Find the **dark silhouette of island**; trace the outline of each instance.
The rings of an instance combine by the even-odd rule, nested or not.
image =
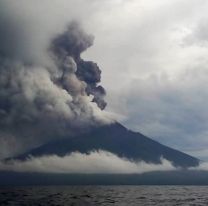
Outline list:
[[[174,166],[185,168],[198,166],[200,161],[196,158],[179,151],[163,145],[137,132],[134,132],[125,128],[125,127],[118,123],[114,123],[114,124],[98,127],[80,135],[68,138],[61,139],[54,141],[48,143],[25,153],[14,158],[21,159],[25,159],[31,155],[35,157],[39,157],[45,155],[50,155],[55,154],[59,156],[64,156],[73,152],[77,151],[81,153],[88,153],[91,151],[99,150],[103,150],[108,151],[117,155],[121,157],[127,158],[134,161],[138,161],[142,160],[148,163],[154,163],[158,164],[161,163],[161,157],[162,157],[172,162]]]

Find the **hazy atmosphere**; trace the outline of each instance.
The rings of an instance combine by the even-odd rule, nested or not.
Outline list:
[[[119,121],[130,129],[137,131],[161,143],[196,157],[202,160],[208,160],[208,110],[206,104],[208,100],[208,91],[205,86],[208,81],[208,16],[207,12],[208,4],[207,0],[160,0],[156,2],[152,0],[108,0],[104,1],[92,0],[17,0],[0,0],[0,151],[0,159],[11,157],[20,154],[54,140],[59,140],[69,136],[81,134],[90,128],[106,125]],[[99,150],[84,154],[77,152],[60,157],[56,155],[37,157],[32,157],[23,162],[15,160],[12,165],[0,163],[0,169],[5,170],[19,171],[60,172],[112,173],[141,173],[146,171],[165,170],[176,170],[175,165],[161,156],[161,164],[156,165],[142,161],[135,162],[130,159],[121,157],[111,152]],[[202,169],[207,170],[208,166],[204,164]],[[72,166],[66,167],[65,163]]]
[[[86,206],[91,205],[107,206],[112,205],[119,206],[152,205],[156,206],[195,205],[207,206],[208,180],[208,89],[206,88],[208,81],[208,0],[54,0],[0,0],[0,205],[8,206],[31,205],[47,206],[62,205]]]

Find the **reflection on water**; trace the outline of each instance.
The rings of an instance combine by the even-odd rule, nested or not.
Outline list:
[[[151,205],[165,205],[163,206],[172,205],[198,205],[196,206],[204,205],[208,205],[208,187],[202,186],[50,186],[46,187],[40,186],[41,187],[35,186],[37,187],[26,187],[0,188],[0,206],[8,206],[6,205],[14,206],[69,206],[73,206],[80,205],[78,206],[99,205],[103,206],[114,205],[118,206]]]

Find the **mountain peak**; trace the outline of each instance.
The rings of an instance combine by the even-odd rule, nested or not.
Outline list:
[[[50,155],[55,154],[59,156],[64,156],[73,152],[77,151],[81,153],[87,153],[91,151],[98,150],[103,150],[108,151],[117,155],[121,157],[127,158],[136,161],[143,161],[151,163],[160,164],[161,162],[161,157],[166,159],[173,163],[173,165],[183,167],[193,167],[199,165],[199,160],[191,156],[184,153],[163,145],[141,134],[127,129],[122,125],[117,122],[113,124],[106,125],[92,129],[84,134],[72,137],[50,142],[17,157],[19,159],[24,159],[31,155],[37,157],[45,155]]]

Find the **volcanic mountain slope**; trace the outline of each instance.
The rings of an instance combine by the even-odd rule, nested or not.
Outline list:
[[[19,159],[25,159],[31,155],[35,157],[46,155],[50,155],[55,154],[59,156],[64,156],[72,152],[77,151],[83,153],[87,153],[94,150],[103,150],[108,151],[122,157],[137,161],[142,160],[148,162],[159,164],[160,162],[160,158],[162,157],[172,162],[175,166],[179,166],[184,168],[189,167],[196,166],[199,164],[199,160],[182,152],[176,150],[163,145],[139,133],[131,131],[127,129],[119,123],[114,123],[114,124],[102,126],[94,129],[86,133],[72,138],[68,138],[50,142],[17,157]]]

